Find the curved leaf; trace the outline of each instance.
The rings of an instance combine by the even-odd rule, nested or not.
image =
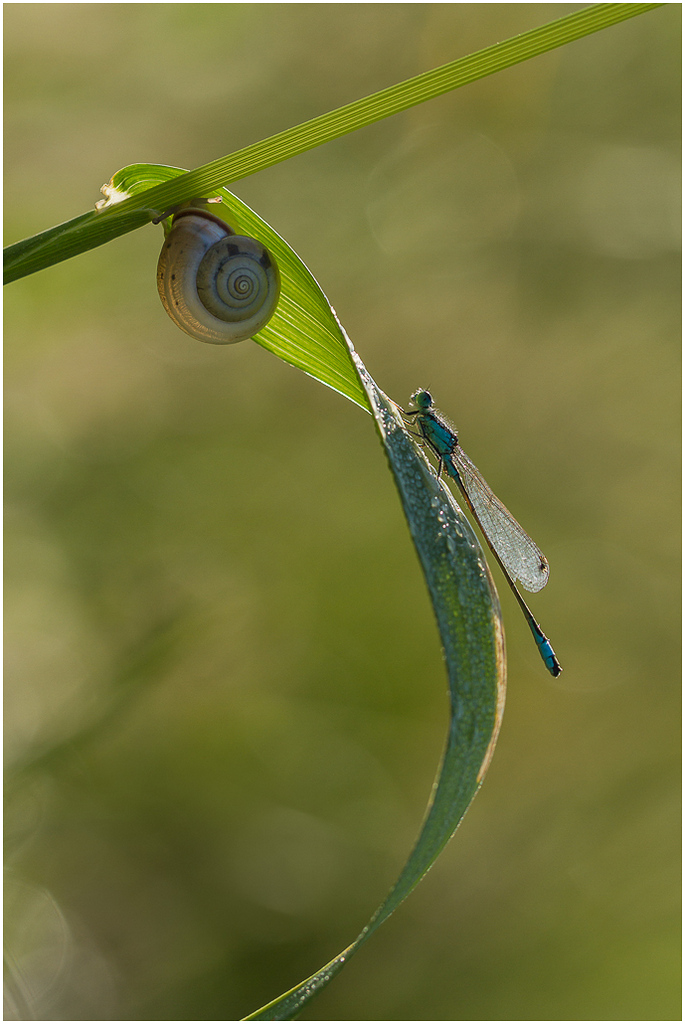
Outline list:
[[[479,542],[449,490],[438,479],[406,429],[400,408],[383,394],[370,377],[315,279],[286,242],[262,218],[224,188],[217,190],[226,219],[236,231],[256,237],[268,247],[278,262],[283,286],[274,318],[253,340],[372,412],[395,479],[428,586],[447,663],[450,691],[450,726],[444,757],[419,839],[390,894],[352,945],[313,976],[247,1019],[291,1019],[341,970],[347,960],[414,889],[453,834],[480,785],[492,755],[503,711],[505,684],[504,640],[496,592]],[[104,190],[111,203],[150,189],[151,183],[170,180],[184,173],[180,168],[136,163],[117,172]]]
[[[450,687],[450,726],[444,757],[419,839],[390,894],[352,945],[309,979],[246,1019],[291,1019],[341,970],[347,960],[407,897],[433,863],[457,827],[481,783],[493,752],[503,710],[505,686],[504,640],[497,596],[480,544],[448,488],[440,482],[407,431],[399,407],[380,391],[369,375],[315,279],[284,240],[252,210],[224,188],[217,191],[231,227],[261,240],[278,260],[283,289],[273,319],[253,340],[371,411],[396,482],[429,589],[445,655]],[[117,171],[105,192],[114,199],[146,190],[154,180],[168,180],[183,173],[179,168],[138,164]]]

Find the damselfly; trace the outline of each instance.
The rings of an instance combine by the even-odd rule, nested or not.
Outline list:
[[[516,579],[528,592],[538,592],[547,584],[550,566],[541,551],[492,491],[476,467],[459,445],[457,432],[435,408],[431,394],[425,390],[418,390],[411,397],[417,409],[405,413],[405,417],[414,419],[422,438],[438,459],[438,479],[444,469],[453,478],[484,536],[522,610],[546,666],[553,676],[559,676],[561,668],[551,645],[523,599],[516,585]]]

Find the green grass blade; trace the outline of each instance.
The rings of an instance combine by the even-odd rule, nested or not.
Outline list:
[[[171,206],[197,196],[211,194],[218,188],[428,100],[630,18],[657,8],[664,4],[596,4],[360,99],[188,172],[184,176],[154,186],[145,193],[133,195],[97,214],[87,214],[6,248],[4,282],[9,282],[97,246],[139,226]]]
[[[456,830],[487,771],[497,737],[504,704],[505,686],[504,640],[497,596],[477,538],[449,491],[437,479],[405,429],[398,408],[377,387],[352,351],[372,406],[377,427],[390,464],[429,589],[445,655],[450,691],[450,722],[446,749],[420,835],[393,889],[354,942],[318,972],[245,1019],[250,1020],[292,1020],[338,974],[348,960],[414,889]]]

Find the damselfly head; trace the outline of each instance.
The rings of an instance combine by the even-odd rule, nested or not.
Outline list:
[[[431,394],[427,390],[419,389],[411,396],[411,399],[418,407],[422,411],[427,411],[433,404],[433,400]]]

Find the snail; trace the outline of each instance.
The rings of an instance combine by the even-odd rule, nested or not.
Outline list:
[[[223,220],[200,207],[191,205],[177,211],[162,248],[158,264],[157,281],[161,301],[172,320],[186,333],[201,341],[214,344],[230,344],[246,340],[263,328],[275,311],[280,292],[280,276],[276,264],[268,250],[257,240],[236,234]]]

